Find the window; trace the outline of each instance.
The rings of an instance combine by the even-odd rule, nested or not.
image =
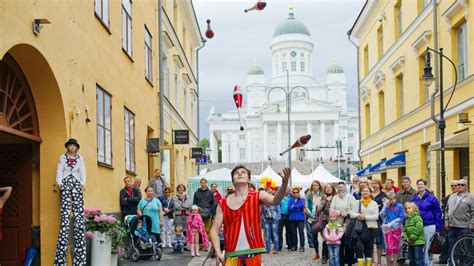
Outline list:
[[[239,136],[239,140],[245,140],[245,135],[244,134],[240,134]]]
[[[380,59],[382,56],[384,52],[383,47],[383,24],[378,28],[377,32],[378,48],[378,58]]]
[[[178,69],[175,69],[174,81],[175,89],[174,93],[175,99],[175,107],[178,111],[179,109],[179,81],[178,74],[179,76]]]
[[[396,113],[397,117],[396,118],[398,119],[404,115],[404,90],[403,75],[399,75],[396,79],[396,94],[397,108]]]
[[[370,104],[366,104],[364,110],[365,108],[365,136],[366,138],[370,136]]]
[[[168,67],[166,52],[164,50],[163,55],[163,64],[164,82],[164,86],[163,90],[164,92],[164,96],[169,99],[170,83],[170,70]]]
[[[467,57],[466,32],[466,23],[464,22],[463,24],[459,26],[456,30],[456,38],[457,60],[457,66],[458,82],[463,80],[466,78],[467,74],[467,65],[466,61]]]
[[[105,26],[108,28],[110,24],[109,17],[109,0],[95,0],[95,14],[96,16],[103,24]]]
[[[430,157],[429,144],[424,144],[422,146],[421,144],[420,159],[421,172],[420,170],[421,175],[420,178],[425,179],[425,180],[430,178]]]
[[[145,76],[147,80],[151,83],[152,83],[152,79],[153,77],[152,73],[153,69],[152,64],[153,66],[152,55],[152,37],[147,28],[145,26],[145,47],[144,45],[145,53]]]
[[[301,72],[305,72],[305,62],[303,61],[301,62],[300,63],[300,70]]]
[[[97,84],[96,96],[97,102],[97,140],[98,162],[112,166],[112,149],[111,140],[112,136],[111,129],[111,95],[106,92]]]
[[[402,24],[402,0],[398,0],[394,7],[394,15],[396,20],[394,26],[395,24],[395,39],[398,39],[401,35],[403,31]]]
[[[124,118],[125,140],[125,160],[126,170],[131,172],[135,172],[135,131],[134,133],[135,127],[135,116],[131,111],[126,108],[124,110]]]
[[[240,161],[245,161],[246,157],[245,150],[245,148],[239,148],[239,157]]]
[[[418,57],[419,79],[418,84],[419,82],[419,92],[420,96],[419,97],[419,101],[420,105],[425,103],[430,100],[429,99],[430,94],[429,91],[429,87],[425,85],[425,83],[422,77],[424,73],[425,55],[425,53],[424,53]]]
[[[369,60],[368,45],[366,45],[363,51],[364,55],[363,67],[364,71],[364,75],[367,75],[369,66]]]
[[[297,68],[297,66],[296,61],[292,61],[291,64],[291,70],[292,72],[296,72]]]
[[[287,62],[282,62],[282,72],[286,72],[287,70]]]
[[[378,93],[379,109],[379,129],[382,129],[385,125],[385,105],[384,92],[382,91]]]
[[[130,56],[132,56],[132,12],[131,14],[132,8],[131,4],[132,6],[131,0],[122,0],[122,47],[125,52]]]
[[[354,133],[353,132],[349,132],[351,133],[348,133],[348,138],[353,138],[354,137]]]

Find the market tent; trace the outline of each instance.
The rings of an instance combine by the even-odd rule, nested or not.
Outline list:
[[[321,163],[317,168],[317,169],[313,171],[310,175],[311,176],[311,180],[317,180],[322,183],[337,183],[342,181],[344,181],[334,176],[328,171],[325,168]]]
[[[268,167],[259,175],[258,175],[257,179],[259,180],[263,177],[268,177],[275,181],[278,185],[280,185],[282,180],[279,174],[274,171],[270,166],[266,166]]]

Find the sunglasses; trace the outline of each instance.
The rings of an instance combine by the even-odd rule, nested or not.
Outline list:
[[[457,184],[457,186],[466,186],[466,184]]]

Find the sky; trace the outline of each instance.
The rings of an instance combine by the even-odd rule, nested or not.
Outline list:
[[[207,121],[210,108],[214,106],[217,113],[229,111],[236,109],[232,98],[233,87],[237,84],[245,88],[247,72],[255,59],[264,70],[267,82],[271,74],[271,53],[269,47],[272,40],[273,32],[279,23],[286,20],[288,16],[288,6],[291,2],[294,7],[295,18],[305,24],[311,33],[311,37],[315,45],[313,52],[313,73],[317,79],[325,77],[327,70],[335,58],[344,69],[347,82],[347,101],[349,107],[357,108],[357,69],[356,48],[349,42],[346,34],[355,21],[365,1],[358,0],[268,0],[265,10],[244,13],[244,9],[253,5],[258,0],[193,0],[195,10],[203,36],[207,27],[206,20],[210,19],[212,28],[215,34],[214,38],[207,40],[205,47],[199,51],[200,99],[200,132],[201,138],[209,136]]]

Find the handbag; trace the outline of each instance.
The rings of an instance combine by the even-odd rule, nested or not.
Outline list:
[[[435,234],[431,239],[431,246],[430,244],[429,252],[432,254],[441,254],[442,250],[446,243],[446,239],[445,237],[438,234]]]
[[[356,219],[354,219],[350,222],[354,224],[353,225],[351,233],[351,239],[354,240],[359,239],[357,238],[365,239],[367,234],[362,234],[367,231],[368,231],[368,228],[366,223],[367,222]],[[361,213],[361,203],[359,200],[359,206],[358,213]]]

